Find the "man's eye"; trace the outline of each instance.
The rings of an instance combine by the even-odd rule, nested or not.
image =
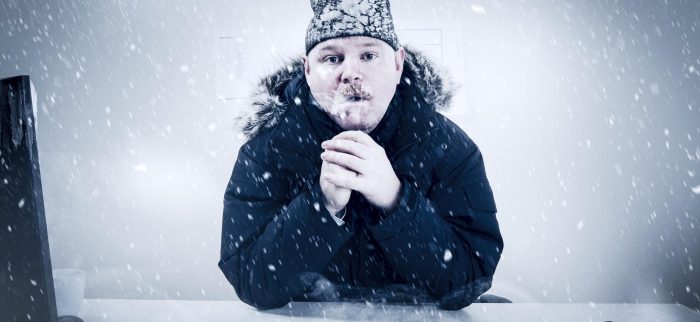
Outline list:
[[[376,54],[372,53],[366,53],[362,55],[362,59],[367,60],[372,60],[376,58]]]
[[[326,56],[323,61],[326,62],[333,64],[339,63],[340,61],[340,57],[336,56]]]

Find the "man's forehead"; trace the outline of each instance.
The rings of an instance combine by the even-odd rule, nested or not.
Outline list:
[[[330,50],[337,50],[352,47],[381,47],[384,42],[380,40],[371,37],[361,36],[352,36],[350,37],[345,37],[330,39],[325,41],[318,44],[317,47],[319,51]]]

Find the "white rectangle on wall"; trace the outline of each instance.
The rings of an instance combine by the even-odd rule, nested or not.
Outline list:
[[[224,100],[241,99],[248,95],[252,87],[250,80],[252,76],[250,61],[246,58],[246,50],[244,50],[245,43],[244,39],[240,37],[224,35],[219,37],[217,43],[217,58],[216,81],[217,87],[216,91],[218,99]]]
[[[217,83],[216,94],[218,98],[224,101],[240,101],[249,97],[252,91],[262,78],[284,67],[294,59],[299,59],[303,54],[304,36],[302,26],[297,26],[290,31],[290,25],[281,22],[277,22],[261,28],[256,25],[243,25],[237,28],[219,31],[217,42],[217,66],[216,77]]]
[[[459,116],[465,115],[467,111],[466,100],[458,89],[460,85],[465,83],[465,67],[463,49],[463,24],[457,20],[444,19],[446,20],[402,20],[400,25],[397,24],[397,34],[401,43],[419,51],[431,59],[440,70],[445,75],[454,83],[456,88],[449,110],[442,112],[448,115]]]

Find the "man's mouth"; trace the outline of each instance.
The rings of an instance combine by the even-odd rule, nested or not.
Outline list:
[[[347,96],[347,100],[352,102],[356,102],[365,101],[367,100],[367,98],[362,96],[356,95],[350,95],[352,96]]]

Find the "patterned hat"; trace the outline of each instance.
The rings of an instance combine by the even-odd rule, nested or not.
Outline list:
[[[396,51],[400,46],[396,35],[390,10],[389,0],[311,0],[311,5],[315,15],[310,22],[306,36],[306,53],[308,54],[314,46],[328,39],[351,36],[368,36],[384,41]]]

